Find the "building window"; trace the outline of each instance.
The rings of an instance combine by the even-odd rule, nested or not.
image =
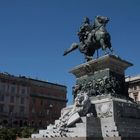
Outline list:
[[[137,88],[138,91],[140,89],[140,85],[138,83]]]
[[[10,105],[9,108],[9,113],[13,113],[14,111],[14,106]]]
[[[25,109],[24,106],[20,106],[20,113],[24,113]]]
[[[23,97],[21,97],[21,102],[20,100],[21,104],[23,104],[25,103],[25,98]]]
[[[36,103],[36,99],[34,98],[32,98],[32,104],[35,105]]]
[[[40,103],[41,106],[45,105],[44,104],[43,100],[41,100]]]
[[[21,90],[21,94],[25,94],[25,89],[23,87]]]
[[[46,114],[49,115],[50,111],[51,110],[47,109]]]
[[[32,108],[31,111],[31,113],[35,113],[35,108]]]
[[[0,101],[4,101],[4,95],[2,94],[0,94]]]
[[[31,112],[34,113],[35,113],[35,109],[36,99],[34,98],[32,98],[32,107]]]
[[[39,121],[39,126],[42,126],[42,120]]]
[[[137,90],[137,86],[134,86],[134,90]]]
[[[10,96],[10,103],[14,103],[14,96]]]
[[[4,105],[2,104],[0,104],[0,112],[4,112]]]
[[[134,101],[138,101],[138,93],[133,93]]]
[[[0,89],[0,91],[5,92],[6,90],[6,85],[5,84],[1,84]]]
[[[11,88],[11,92],[14,93],[15,93],[15,87],[13,85]]]

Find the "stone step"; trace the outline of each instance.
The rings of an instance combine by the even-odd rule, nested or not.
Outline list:
[[[86,131],[75,131],[77,132],[72,133],[74,132],[69,132],[66,134],[70,137],[86,137]]]
[[[68,131],[78,133],[78,132],[85,133],[86,131],[86,127],[78,127],[80,128],[74,127],[76,128],[69,128]]]
[[[133,125],[140,126],[140,118],[138,119],[133,119],[127,118],[125,119],[116,119],[116,124],[130,125]]]
[[[135,126],[128,126],[121,125],[117,126],[118,130],[121,131],[131,131],[136,132],[136,131],[140,133],[140,125],[139,127]]]
[[[102,133],[101,128],[97,127],[92,128],[94,129],[88,129],[87,131],[87,135],[90,137],[101,137],[102,135]]]
[[[110,131],[114,131],[112,132],[117,131],[118,128],[117,127],[115,122],[111,122],[109,123],[104,123],[100,126],[102,126],[102,129]]]
[[[55,120],[55,124],[59,123],[60,120]]]
[[[118,126],[113,125],[106,125],[102,126],[103,129],[114,132],[115,130],[116,132],[118,128],[116,127]]]
[[[39,134],[45,134],[47,131],[48,130],[39,130]]]
[[[86,124],[84,123],[76,123],[76,125],[74,126],[79,127],[86,127]]]
[[[121,132],[120,131],[119,136],[126,137],[140,137],[140,132],[136,133],[137,132]],[[139,139],[138,138],[138,140],[139,140]]]
[[[67,136],[70,137],[76,137],[79,136],[74,133],[67,133]]]
[[[103,133],[103,136],[108,137],[118,137],[119,136],[119,132],[115,131],[117,132],[107,132]]]
[[[42,138],[44,136],[40,134],[32,134],[31,137],[34,138]]]

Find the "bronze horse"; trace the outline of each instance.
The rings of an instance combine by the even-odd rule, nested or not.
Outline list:
[[[79,38],[80,42],[79,44],[75,43],[72,44],[71,47],[66,50],[63,55],[66,55],[74,50],[78,48],[80,52],[84,54],[87,61],[91,60],[96,50],[102,48],[102,49],[106,55],[107,51],[107,47],[112,53],[113,51],[113,50],[111,46],[110,37],[110,36],[105,27],[109,20],[109,18],[102,16],[97,16],[94,21],[94,24],[92,25],[90,25],[89,20],[87,17],[84,19],[84,23],[81,27],[79,32],[78,33]]]

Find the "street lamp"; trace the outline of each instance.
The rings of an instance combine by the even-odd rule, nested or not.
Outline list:
[[[53,105],[51,103],[49,106],[49,118],[50,124],[52,121],[52,111]]]
[[[13,121],[12,123],[13,119],[13,112],[10,112],[10,120],[11,128],[13,127],[13,123],[12,125]]]

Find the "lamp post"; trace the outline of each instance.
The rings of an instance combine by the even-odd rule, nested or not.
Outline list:
[[[52,120],[52,111],[53,105],[51,103],[49,106],[49,121],[51,124]]]
[[[13,120],[12,116],[13,118],[13,112],[10,112],[10,124],[12,129],[13,125],[12,123],[14,122],[12,122]]]

